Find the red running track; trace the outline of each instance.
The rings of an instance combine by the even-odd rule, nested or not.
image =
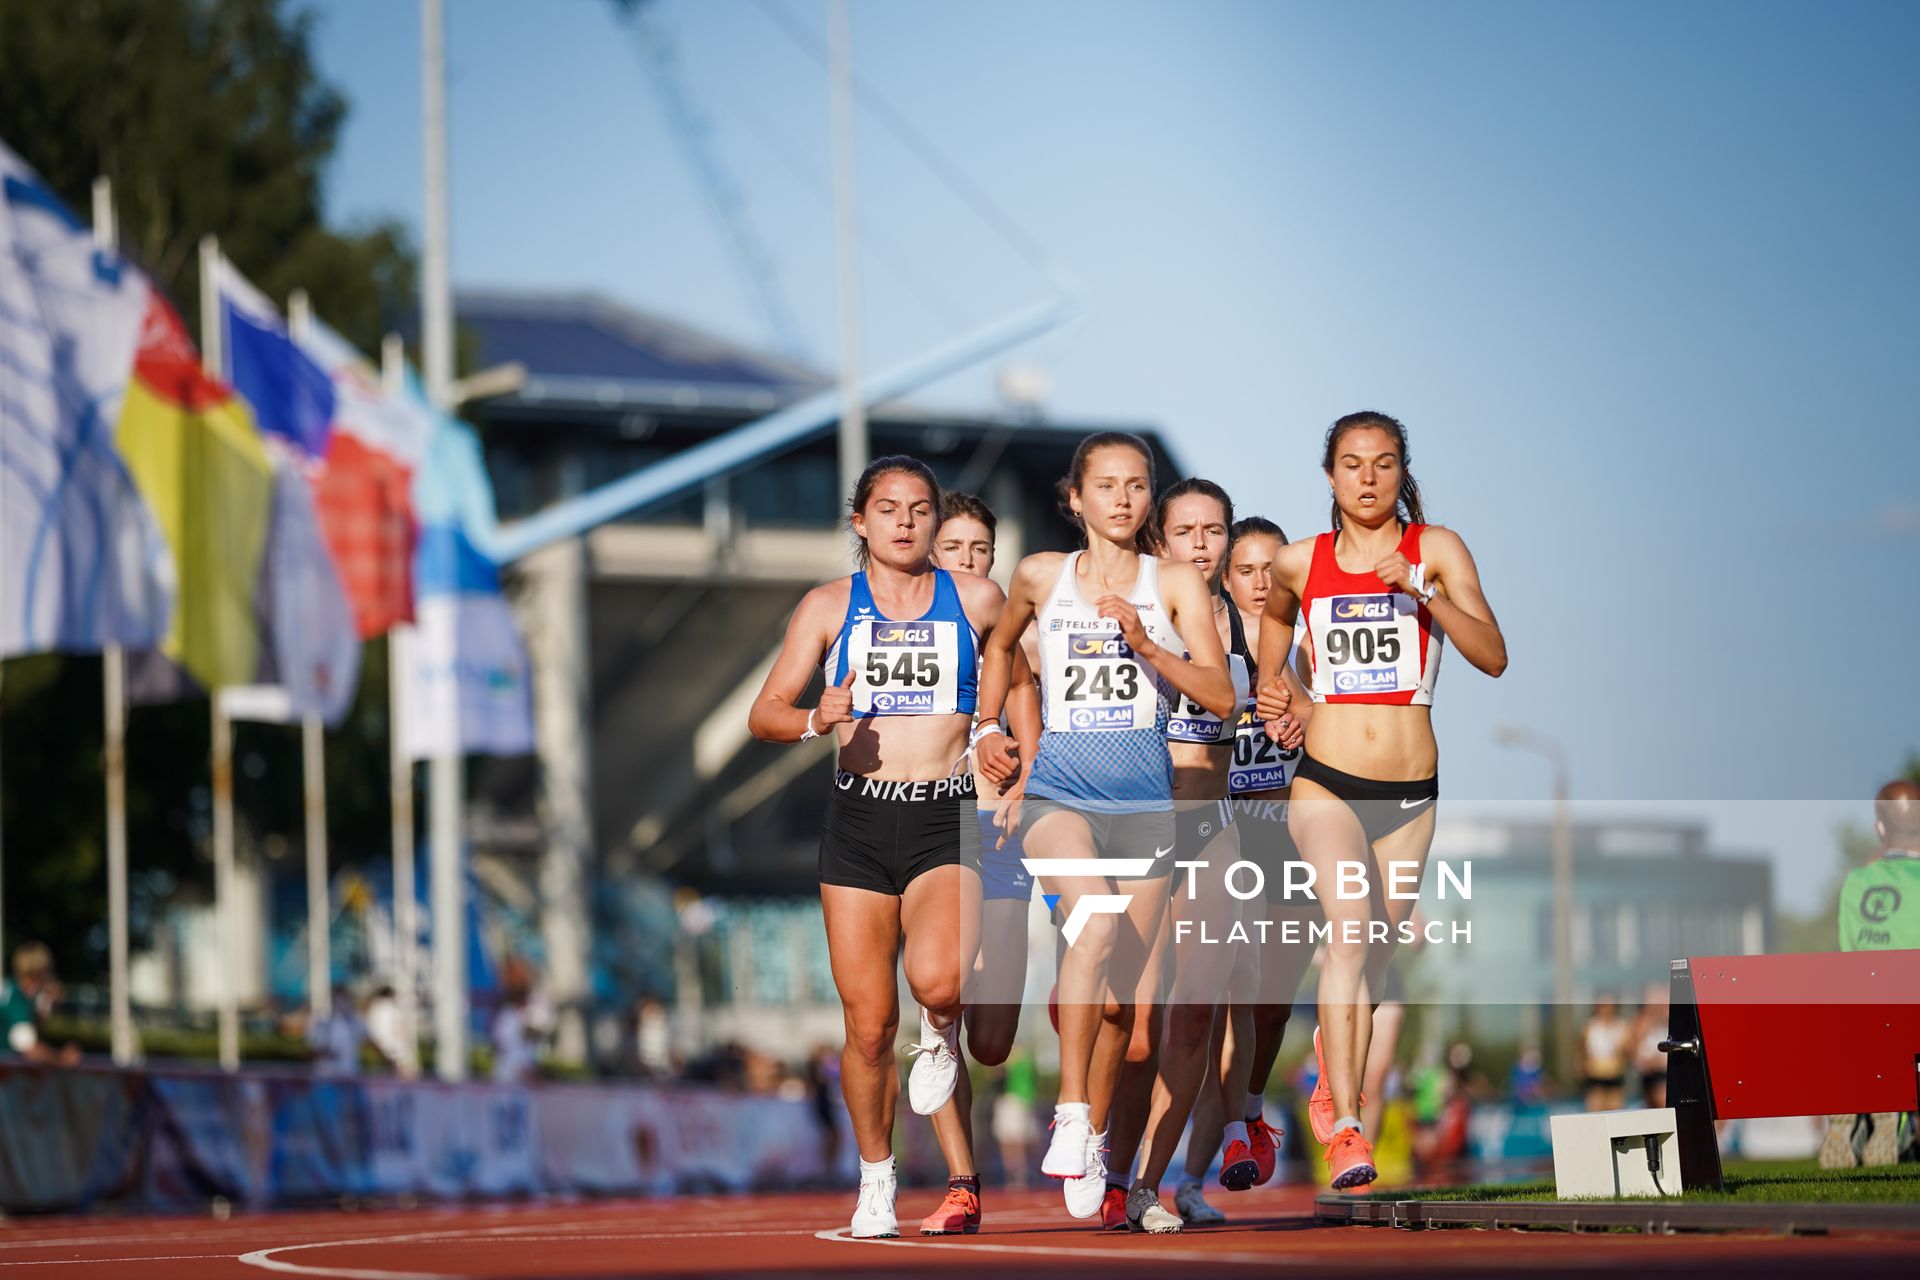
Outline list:
[[[1581,1235],[1540,1231],[1396,1231],[1389,1228],[1315,1225],[1311,1217],[1312,1191],[1303,1187],[1211,1196],[1235,1220],[1226,1226],[1161,1237],[1101,1233],[1066,1217],[1057,1191],[988,1192],[985,1229],[975,1236],[857,1242],[843,1238],[853,1194],[705,1197],[238,1216],[230,1219],[171,1217],[29,1219],[0,1222],[0,1280],[38,1275],[73,1280],[262,1280],[279,1275],[331,1280],[448,1280],[453,1277],[585,1278],[737,1275],[816,1276],[954,1273],[1153,1276],[1232,1275],[1291,1271],[1347,1275],[1379,1273],[1426,1278],[1625,1271],[1634,1277],[1807,1274],[1920,1275],[1920,1237],[1860,1235],[1822,1237]],[[899,1207],[908,1231],[939,1199],[933,1190],[902,1190]]]

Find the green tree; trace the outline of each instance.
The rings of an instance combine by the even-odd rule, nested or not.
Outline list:
[[[304,286],[317,313],[367,353],[414,309],[417,266],[404,228],[389,222],[342,232],[324,225],[321,185],[347,111],[344,100],[319,74],[311,50],[312,15],[275,0],[0,0],[0,138],[25,158],[84,217],[96,176],[112,178],[123,250],[146,269],[192,322],[198,307],[197,243],[216,233],[228,258],[275,299]],[[70,981],[85,981],[104,971],[106,950],[100,661],[92,657],[44,655],[8,661],[0,693],[0,814],[4,815],[6,937],[45,939]],[[198,701],[132,711],[129,719],[127,768],[132,920],[138,937],[158,902],[171,896],[210,897],[208,704]],[[364,647],[360,694],[345,726],[327,738],[330,841],[336,860],[362,859],[388,849],[385,645]],[[241,839],[287,859],[299,857],[302,810],[298,731],[242,724],[235,734],[235,792]]]
[[[320,76],[311,52],[312,14],[273,0],[5,0],[0,3],[0,135],[84,215],[96,176],[112,178],[123,251],[144,265],[192,321],[198,306],[197,245],[203,235],[218,235],[226,257],[278,301],[295,288],[307,288],[316,312],[365,351],[377,353],[380,336],[412,312],[416,289],[415,258],[403,226],[390,222],[343,232],[323,224],[322,179],[347,111],[346,102]]]

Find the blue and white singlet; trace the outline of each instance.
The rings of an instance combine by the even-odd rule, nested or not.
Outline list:
[[[893,715],[973,714],[976,704],[978,675],[977,638],[950,573],[936,567],[933,603],[926,614],[909,621],[890,620],[878,612],[866,573],[851,575],[848,608],[838,636],[824,657],[823,672],[829,684],[838,684],[851,669],[858,674],[851,688],[853,718]]]
[[[1079,811],[1119,814],[1160,811],[1172,808],[1172,766],[1164,737],[1171,690],[1120,636],[1118,623],[1102,617],[1080,593],[1075,572],[1082,551],[1065,556],[1059,576],[1037,612],[1044,727],[1027,792]],[[1153,642],[1184,656],[1186,647],[1171,624],[1157,590],[1157,559],[1141,554],[1135,583],[1128,596]]]

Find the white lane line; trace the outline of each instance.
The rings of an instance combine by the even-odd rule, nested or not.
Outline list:
[[[230,1259],[234,1256],[225,1252],[215,1254],[162,1255],[101,1259],[61,1259],[0,1261],[0,1267],[10,1267],[62,1265],[93,1265],[152,1262],[156,1261]]]
[[[576,1227],[587,1233],[604,1226],[603,1222],[521,1224],[483,1229],[442,1228],[438,1230],[297,1243],[256,1250],[237,1256],[240,1263],[283,1274],[328,1278],[332,1280],[464,1280],[458,1274],[417,1272],[293,1263],[275,1255],[322,1249],[381,1245],[471,1241],[482,1237],[532,1242],[556,1242],[738,1238],[753,1236],[803,1237],[810,1234],[806,1229],[768,1230],[705,1230],[605,1235],[554,1233]]]
[[[334,1280],[463,1280],[460,1276],[442,1273],[393,1271],[376,1269],[312,1266],[285,1261],[273,1255],[321,1249],[509,1236],[571,1228],[590,1229],[600,1224],[596,1221],[548,1222],[479,1229],[451,1227],[432,1230],[344,1239],[313,1241],[254,1250],[236,1257],[243,1264],[283,1274],[324,1277]]]
[[[849,1235],[850,1227],[815,1232],[816,1239],[849,1243],[931,1249],[941,1252],[960,1249],[983,1252],[1074,1258],[1103,1261],[1111,1264],[1179,1260],[1201,1264],[1224,1263],[1258,1266],[1274,1266],[1305,1261],[1307,1255],[1293,1255],[1277,1251],[1269,1253],[1225,1253],[1210,1251],[1168,1249],[1150,1246],[1150,1250],[1134,1253],[1112,1248],[1000,1244],[947,1240],[921,1243],[905,1239],[854,1238]]]

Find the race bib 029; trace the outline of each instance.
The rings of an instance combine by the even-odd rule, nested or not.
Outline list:
[[[1229,769],[1229,793],[1237,795],[1273,790],[1290,785],[1303,753],[1301,748],[1284,750],[1268,736],[1263,723],[1252,708],[1243,710],[1234,741],[1233,757]]]

